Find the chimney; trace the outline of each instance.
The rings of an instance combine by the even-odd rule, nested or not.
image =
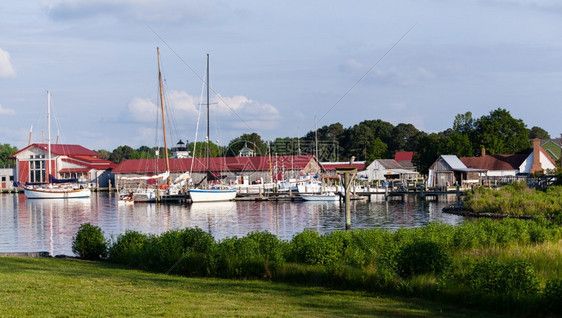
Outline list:
[[[484,147],[482,147],[481,151],[481,155],[483,158],[486,154],[486,151]]]
[[[538,171],[543,171],[542,166],[540,160],[540,150],[541,152],[540,140],[539,138],[535,138],[534,140],[533,138],[533,161],[530,173],[534,173]]]

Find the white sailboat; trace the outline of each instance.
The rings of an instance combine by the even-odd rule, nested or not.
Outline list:
[[[90,197],[91,193],[90,189],[82,187],[75,183],[69,181],[64,183],[65,180],[59,181],[60,183],[53,184],[51,155],[51,145],[50,122],[50,92],[47,90],[47,114],[48,136],[47,163],[45,168],[46,170],[46,176],[49,176],[49,181],[47,184],[35,185],[28,185],[24,187],[24,193],[28,199],[55,199],[78,198],[86,198]]]
[[[209,131],[209,107],[210,103],[209,96],[210,89],[209,84],[209,54],[207,54],[206,82],[207,90],[207,131],[206,139],[207,143],[206,160],[206,165],[205,169],[207,172],[207,187],[199,189],[190,189],[189,192],[192,202],[206,202],[229,201],[235,199],[237,192],[236,190],[226,185],[217,184],[212,186],[209,185],[209,181],[212,176],[210,169],[210,153],[209,144],[210,140]]]
[[[163,135],[164,147],[165,155],[164,153],[165,161],[166,171],[155,176],[129,177],[122,177],[120,181],[129,181],[138,182],[138,186],[134,188],[122,189],[120,193],[120,201],[127,203],[146,203],[155,202],[163,198],[171,199],[171,196],[178,196],[173,199],[180,199],[182,196],[179,196],[181,189],[189,178],[189,174],[187,172],[181,175],[172,184],[170,177],[170,167],[168,153],[164,103],[163,85],[160,61],[159,47],[157,50],[159,86]],[[158,184],[155,186],[149,186],[148,181],[159,183],[159,179],[166,180],[166,184]]]

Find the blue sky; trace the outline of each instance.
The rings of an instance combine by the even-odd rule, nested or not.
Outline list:
[[[409,122],[425,132],[439,132],[451,127],[456,114],[471,111],[476,119],[501,106],[529,126],[540,126],[557,138],[562,131],[562,12],[562,2],[551,0],[493,0],[301,1],[68,0],[7,1],[0,12],[0,141],[22,148],[27,145],[29,130],[33,126],[33,141],[41,141],[41,132],[46,135],[46,90],[51,90],[53,111],[53,142],[58,134],[62,143],[80,144],[92,149],[112,150],[120,145],[161,145],[157,122],[158,89],[156,47],[160,47],[169,119],[170,143],[195,139],[199,106],[203,100],[201,79],[204,75],[206,53],[211,57],[211,139],[223,145],[244,133],[256,132],[266,139],[301,136],[314,129],[315,117],[319,126],[339,122],[348,127],[368,119],[381,119],[396,124]],[[203,112],[197,139],[204,135]]]

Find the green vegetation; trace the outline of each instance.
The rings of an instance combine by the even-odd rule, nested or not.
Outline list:
[[[88,223],[81,224],[81,225],[75,237],[73,237],[72,251],[80,257],[80,258],[88,260],[99,260],[104,258],[107,256],[108,244],[107,240],[104,238],[102,230],[98,226],[94,226]]]
[[[17,147],[14,147],[9,144],[0,144],[0,166],[4,166],[13,165],[14,163],[13,161],[9,159],[13,153],[17,152],[18,151]]]
[[[184,316],[203,317],[328,317],[365,316],[388,317],[483,317],[485,313],[460,309],[450,305],[444,305],[412,298],[389,297],[358,291],[341,291],[315,287],[308,287],[254,280],[230,280],[210,278],[190,278],[125,269],[114,264],[67,259],[38,259],[1,257],[0,262],[0,280],[2,284],[0,299],[1,316],[46,316],[69,317],[85,316],[106,317],[141,317],[152,316],[179,317]]]
[[[291,241],[286,242],[267,232],[255,232],[241,238],[231,237],[216,242],[211,236],[200,229],[173,230],[158,236],[129,231],[115,238],[108,252],[108,261],[147,270],[190,276],[247,279],[262,279],[304,285],[387,293],[398,296],[413,296],[465,306],[475,306],[481,309],[517,314],[557,311],[547,305],[547,300],[559,295],[559,281],[562,277],[562,227],[543,218],[531,221],[507,219],[501,221],[482,219],[457,226],[434,223],[424,227],[412,229],[401,229],[395,232],[376,230],[337,231],[323,235],[307,230],[294,236]]]
[[[528,188],[527,184],[523,181],[510,184],[499,189],[476,188],[473,192],[469,193],[464,202],[465,207],[471,211],[479,213],[494,213],[518,216],[542,216],[550,218],[562,218],[562,186],[555,186],[547,188],[545,192]]]

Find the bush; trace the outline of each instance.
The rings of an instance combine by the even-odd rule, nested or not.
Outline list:
[[[249,234],[245,237],[239,239],[235,237],[222,240],[214,251],[212,271],[216,275],[224,277],[258,277],[271,278],[273,272],[281,268],[285,262],[284,255],[285,244],[274,235],[266,231],[262,232],[254,232]]]
[[[294,236],[290,243],[288,259],[292,261],[313,265],[321,265],[332,264],[337,258],[337,253],[333,252],[337,250],[337,247],[329,246],[328,241],[325,237],[321,236],[316,232],[311,230],[304,230],[304,231]]]
[[[164,233],[159,236],[154,236],[149,238],[144,245],[142,256],[148,269],[169,273],[171,272],[186,275],[207,275],[209,270],[210,254],[214,248],[215,242],[213,237],[209,234],[198,228],[188,228],[181,230],[172,230]]]
[[[73,237],[72,248],[73,253],[77,254],[80,258],[90,260],[97,260],[104,259],[107,255],[108,245],[108,241],[104,238],[103,233],[100,227],[92,225],[88,223],[82,223],[75,237]]]
[[[522,260],[516,260],[503,264],[494,259],[488,258],[477,262],[469,271],[467,276],[468,284],[477,295],[500,295],[505,298],[509,298],[516,300],[524,296],[529,296],[536,295],[539,290],[539,282],[538,277],[533,267],[528,263]]]
[[[108,259],[110,262],[133,266],[143,267],[143,251],[145,246],[149,239],[149,237],[136,231],[127,230],[125,233],[118,236],[116,242],[109,248]]]
[[[408,278],[416,275],[432,273],[437,274],[441,273],[450,265],[451,261],[450,257],[439,244],[429,241],[418,241],[404,246],[399,252],[397,256],[397,272],[401,277]]]

